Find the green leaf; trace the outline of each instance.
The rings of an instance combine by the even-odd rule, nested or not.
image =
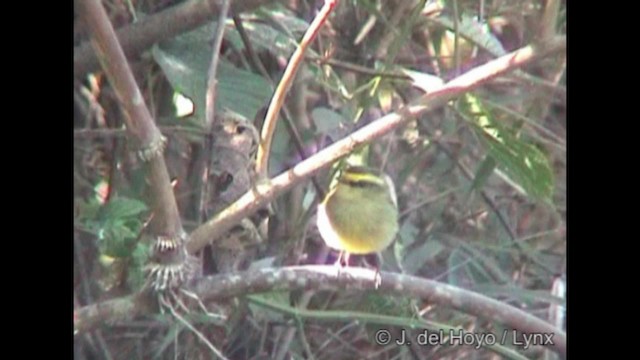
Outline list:
[[[313,109],[311,115],[317,129],[321,133],[333,133],[337,129],[339,129],[341,125],[345,120],[341,115],[330,109],[325,107],[318,107]]]
[[[295,50],[297,46],[297,39],[301,37],[309,26],[308,22],[302,20],[289,10],[278,4],[274,4],[275,6],[271,8],[265,6],[259,9],[252,15],[243,16],[243,25],[250,41],[257,50],[265,50],[277,56],[288,58]],[[235,27],[226,32],[225,37],[234,43],[237,48],[243,48],[244,44],[240,36]],[[315,54],[314,50],[310,49],[309,54]]]
[[[366,292],[361,301],[354,305],[354,310],[373,313],[374,314],[411,318],[413,314],[411,310],[411,306],[412,300],[409,298],[390,296],[386,294],[381,294],[374,292]]]
[[[249,300],[256,299],[254,300],[259,301],[276,304],[276,305],[284,307],[290,307],[290,293],[285,291],[278,292],[274,292],[255,294],[248,296]],[[254,302],[250,301],[248,305],[250,310],[254,313],[254,316],[268,319],[269,321],[280,322],[284,321],[284,318],[282,314],[277,312],[271,311],[266,311],[260,306],[255,304]]]
[[[379,105],[381,109],[384,113],[391,111],[392,106],[393,102],[393,98],[395,93],[395,89],[388,82],[384,81],[381,82],[377,92],[377,97]]]
[[[472,190],[479,190],[483,188],[486,182],[496,168],[497,164],[494,158],[488,155],[482,162],[478,168],[473,179],[471,187]]]
[[[132,254],[133,249],[132,248],[133,242],[137,237],[137,232],[130,228],[120,221],[111,221],[106,224],[100,233],[99,239],[100,239],[99,243],[100,249],[102,254],[112,257],[117,257],[121,258],[128,257]]]
[[[205,97],[207,89],[208,70],[211,62],[212,52],[211,38],[216,24],[212,23],[164,42],[153,47],[152,53],[155,61],[159,64],[175,91],[183,94],[191,99],[195,105],[194,117],[198,123],[203,124],[205,113]],[[217,68],[218,78],[216,105],[217,110],[227,108],[248,118],[252,119],[261,107],[265,105],[271,95],[271,89],[268,83],[261,77],[251,72],[240,69],[222,59]]]
[[[566,300],[551,294],[546,290],[532,290],[518,287],[511,285],[495,285],[490,284],[486,285],[480,285],[474,288],[473,290],[492,297],[506,297],[520,301],[524,301],[531,306],[537,303],[544,302],[555,305],[566,306]]]
[[[473,17],[467,14],[463,14],[458,24],[458,34],[471,41],[477,45],[483,48],[495,56],[501,56],[507,54],[501,43],[493,34],[489,32],[487,26],[480,23]],[[453,31],[455,27],[453,20],[446,16],[442,16],[437,19],[431,19],[435,22],[439,23],[444,26]]]
[[[471,282],[475,284],[482,283],[493,282],[493,279],[491,275],[485,268],[481,262],[481,260],[469,254],[461,248],[456,248],[451,253],[448,259],[448,264],[447,277],[450,284],[457,286]]]
[[[130,254],[131,260],[129,266],[129,271],[128,273],[127,282],[131,289],[135,290],[139,289],[145,284],[146,278],[144,271],[144,265],[146,264],[149,254],[149,246],[143,243],[137,243],[134,249]]]
[[[255,12],[258,18],[273,22],[280,26],[283,31],[301,35],[310,27],[308,22],[300,18],[301,17],[282,4],[277,3],[273,3],[259,8]]]
[[[445,248],[440,242],[434,239],[428,239],[422,244],[408,252],[403,261],[403,269],[409,274],[415,274],[427,263],[431,261],[442,252]]]
[[[466,242],[461,242],[460,247],[469,253],[471,261],[469,267],[472,275],[476,280],[476,282],[497,281],[501,283],[510,283],[510,277],[502,270],[503,266],[497,262],[497,258],[485,255],[482,251],[475,246]],[[478,275],[483,278],[478,279]]]
[[[148,209],[145,204],[138,200],[119,196],[111,199],[110,201],[100,208],[94,219],[86,219],[85,224],[86,228],[97,236],[100,249],[102,254],[113,257],[126,257],[130,256],[135,247],[135,242],[142,227],[143,220],[141,214]]]
[[[424,72],[415,71],[410,69],[404,68],[399,69],[406,75],[410,77],[412,81],[411,85],[427,93],[431,92],[435,89],[439,88],[445,83],[440,77]]]
[[[404,258],[408,248],[414,243],[419,232],[419,229],[409,221],[404,221],[401,226],[397,237],[397,241],[394,242],[393,249],[393,253],[395,262],[402,268],[404,262]]]
[[[77,215],[75,220],[81,222],[85,227],[87,221],[94,220],[96,219],[99,213],[102,206],[93,196],[87,200],[85,200],[77,196],[74,201],[75,201],[77,209],[76,213]]]
[[[400,238],[398,242],[405,248],[410,246],[416,241],[416,237],[419,233],[419,229],[412,223],[408,221],[404,221],[399,231]],[[403,255],[404,257],[404,252]]]
[[[128,218],[134,217],[147,209],[146,205],[142,202],[135,199],[123,197],[114,197],[102,208],[100,217],[105,220],[110,220]]]
[[[536,147],[525,142],[493,118],[481,103],[480,99],[470,94],[466,94],[460,103],[461,110],[473,126],[473,128],[489,147],[489,153],[497,163],[498,168],[504,172],[508,178],[520,186],[530,196],[538,199],[549,200],[554,190],[554,178],[552,169],[546,156]]]
[[[452,250],[447,260],[447,282],[452,285],[457,286],[461,283],[461,270],[466,266],[468,262],[468,258],[464,251],[458,248]]]
[[[175,345],[177,339],[179,335],[186,326],[181,322],[176,321],[168,324],[168,330],[166,330],[166,335],[159,341],[154,346],[155,351],[152,359],[159,359],[163,358],[171,345]],[[164,314],[160,316],[166,317],[170,316],[169,314],[165,315]]]

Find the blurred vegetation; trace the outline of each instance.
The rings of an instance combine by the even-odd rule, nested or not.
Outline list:
[[[564,277],[566,265],[566,113],[565,54],[536,63],[486,85],[376,141],[370,148],[371,165],[384,170],[394,179],[398,195],[401,228],[395,243],[382,254],[382,269],[429,278],[473,290],[548,319],[550,307],[564,306],[564,297],[551,291]],[[311,154],[365,124],[396,109],[439,84],[503,54],[541,39],[551,33],[565,34],[566,17],[564,0],[552,18],[543,20],[545,0],[488,1],[468,0],[426,1],[341,0],[310,51],[284,106],[307,154]],[[305,358],[327,359],[380,358],[496,358],[494,351],[461,346],[380,346],[373,341],[376,329],[389,329],[394,336],[418,318],[437,329],[460,328],[475,332],[501,332],[499,325],[416,299],[393,298],[377,293],[330,293],[314,292],[304,310],[295,308],[303,295],[298,293],[261,294],[206,306],[230,318],[222,323],[194,313],[190,322],[230,359]],[[116,97],[101,71],[76,79],[74,90],[74,299],[76,307],[135,292],[140,289],[148,245],[144,238],[144,226],[150,217],[141,165],[129,150]],[[208,180],[214,184],[205,218],[217,213],[250,187],[255,142],[269,99],[289,57],[322,1],[272,1],[253,12],[241,14],[242,24],[255,54],[252,58],[238,28],[228,19],[218,72],[217,109],[234,113],[233,121],[221,115],[213,157],[216,165]],[[169,143],[165,156],[187,232],[199,225],[196,199],[202,188],[195,161],[202,161],[204,98],[215,22],[158,44],[131,63],[147,104]],[[217,246],[201,253],[204,275],[266,266],[318,263],[322,243],[314,223],[316,191],[309,181],[272,203],[267,236],[257,234],[264,212],[239,225]],[[207,359],[215,356],[190,330],[159,315],[153,319],[132,319],[130,323],[103,329],[98,340],[94,334],[75,340],[78,359],[108,358],[123,359]],[[180,2],[160,0],[104,0],[113,23],[121,26]],[[301,160],[290,126],[283,120],[278,124],[271,154],[270,175],[276,175]],[[506,346],[531,359],[551,356],[542,349]],[[74,30],[78,40],[86,37],[79,24]],[[175,99],[188,99],[188,114]],[[517,357],[508,351],[498,356]],[[326,186],[326,176],[317,179]]]

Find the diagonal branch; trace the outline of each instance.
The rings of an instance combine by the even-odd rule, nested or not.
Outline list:
[[[410,103],[393,113],[387,115],[356,131],[349,136],[333,144],[281,174],[268,181],[260,182],[227,208],[199,227],[191,235],[191,239],[187,244],[187,251],[194,253],[210,242],[215,240],[234,225],[295,185],[307,179],[355,149],[392,131],[411,119],[440,107],[463,94],[476,88],[499,76],[519,68],[543,57],[566,50],[566,37],[558,36],[544,43],[527,46],[481,65],[469,71]]]
[[[162,154],[164,139],[152,118],[118,41],[113,28],[99,0],[80,0],[76,2],[78,12],[91,33],[91,42],[125,113],[125,121],[128,134],[140,150],[141,157],[148,162],[147,172],[153,204],[154,218],[152,222],[152,232],[157,235],[174,236],[182,232],[181,222],[166,166]]]

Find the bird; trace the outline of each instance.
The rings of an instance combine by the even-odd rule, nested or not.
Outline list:
[[[320,234],[328,247],[341,251],[337,263],[341,265],[342,258],[348,267],[350,254],[367,254],[380,252],[388,247],[394,241],[398,228],[398,211],[397,200],[394,183],[388,175],[365,166],[346,165],[339,173],[323,200],[318,204],[317,219],[317,226]]]

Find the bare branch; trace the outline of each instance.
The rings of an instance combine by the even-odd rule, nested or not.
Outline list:
[[[149,306],[149,300],[148,293],[114,299],[89,305],[76,310],[74,313],[74,335],[81,334],[107,324],[111,324],[131,319],[144,314],[152,313],[152,309]]]
[[[439,282],[409,275],[384,272],[379,273],[382,280],[378,288],[374,280],[377,271],[369,269],[352,267],[339,269],[331,265],[309,265],[292,267],[263,269],[254,271],[227,274],[207,277],[198,280],[194,287],[195,293],[204,301],[265,292],[317,289],[326,290],[374,290],[390,295],[418,298],[501,324],[523,333],[549,334],[553,343],[548,346],[563,356],[566,356],[566,333],[547,322],[510,305],[474,292]],[[135,307],[131,297],[88,306],[77,311],[75,325],[77,330],[85,331],[95,327],[110,315],[109,321],[121,321],[142,314],[141,307]]]
[[[214,41],[212,47],[212,59],[209,70],[206,95],[205,124],[205,129],[210,132],[214,121],[215,109],[216,88],[217,84],[217,71],[220,55],[220,51],[225,29],[225,24],[230,4],[230,0],[222,0],[222,7],[220,11],[218,22],[214,36]]]
[[[102,63],[103,67],[124,111],[127,131],[148,161],[147,174],[153,201],[154,220],[151,225],[153,233],[168,236],[174,236],[183,232],[179,214],[162,152],[163,137],[154,122],[146,105],[122,50],[115,35],[114,30],[99,0],[82,0],[77,2],[78,13],[86,24],[92,36],[91,42]]]
[[[275,130],[278,116],[286,95],[294,79],[298,69],[304,58],[305,51],[318,34],[320,28],[326,21],[330,13],[337,4],[337,0],[326,0],[322,8],[305,33],[299,45],[293,53],[282,77],[274,93],[266,114],[261,134],[261,142],[258,150],[256,164],[256,172],[261,176],[266,177],[268,169],[268,162],[273,135]]]
[[[213,43],[212,48],[212,58],[208,73],[208,78],[205,99],[205,121],[204,128],[206,133],[205,138],[203,155],[199,158],[203,161],[201,178],[202,182],[198,202],[198,223],[202,222],[202,218],[205,213],[207,200],[206,198],[209,191],[209,175],[212,163],[213,139],[213,128],[215,113],[215,106],[217,82],[217,70],[220,57],[220,51],[225,29],[225,24],[230,4],[230,0],[222,0],[223,2],[219,16]]]

